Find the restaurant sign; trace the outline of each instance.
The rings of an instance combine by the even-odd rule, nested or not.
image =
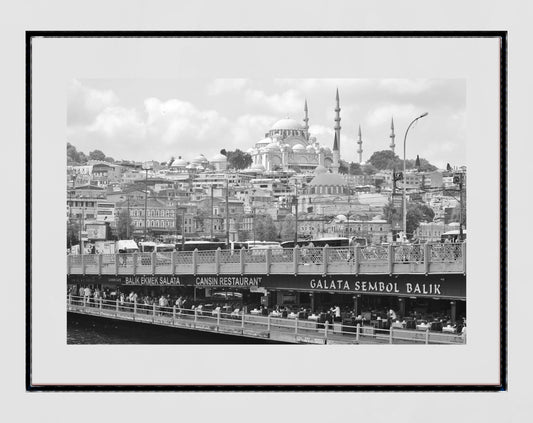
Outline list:
[[[321,292],[402,296],[457,298],[462,299],[466,298],[466,276],[453,274],[431,275],[361,275],[357,276],[349,274],[328,276],[316,275],[264,275],[204,275],[200,276],[188,275],[139,275],[135,276],[117,275],[88,276],[76,275],[68,275],[68,284],[97,284],[163,286],[224,287],[238,289],[248,289],[254,292],[264,292],[268,290],[294,290],[312,292]]]

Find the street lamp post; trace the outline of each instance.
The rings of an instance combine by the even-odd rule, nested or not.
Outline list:
[[[147,179],[148,171],[151,167],[149,163],[145,163],[141,166],[145,171],[145,197],[144,218],[144,239],[142,240],[146,241],[147,231],[147,198],[148,194],[147,183]]]
[[[403,147],[403,227],[404,237],[407,238],[406,221],[407,221],[406,217],[407,213],[406,204],[406,141],[409,130],[414,123],[418,120],[428,115],[428,112],[426,112],[414,119],[409,125],[405,133]]]

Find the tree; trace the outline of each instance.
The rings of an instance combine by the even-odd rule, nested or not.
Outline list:
[[[434,217],[434,213],[432,209],[428,206],[424,204],[412,203],[407,205],[406,228],[407,234],[413,234],[414,232],[419,226],[421,222],[432,222]]]
[[[351,162],[349,166],[349,173],[352,175],[363,175],[363,171],[361,166],[360,164],[355,162]]]
[[[236,169],[244,169],[250,166],[253,161],[251,155],[240,150],[239,148],[234,151],[227,151],[227,155],[229,167]]]
[[[95,150],[89,153],[89,159],[91,160],[104,161],[106,157],[104,153],[102,151],[98,150]]]
[[[339,163],[339,173],[344,174],[348,174],[349,170],[349,167],[348,162],[344,161],[345,160],[340,160]]]
[[[362,171],[363,169],[364,174],[369,175],[377,174],[378,170],[376,167],[371,164],[366,164],[362,166]]]
[[[79,243],[79,236],[80,226],[79,219],[72,217],[74,218],[69,218],[69,219],[67,223],[67,246],[70,247]]]
[[[76,148],[74,146],[67,142],[67,165],[79,165],[84,164],[87,162],[87,158],[83,152],[78,152]]]
[[[408,203],[407,207],[406,226],[407,234],[413,234],[415,230],[419,227],[421,222],[432,222],[434,217],[434,212],[430,207],[424,204],[416,203]],[[395,209],[390,201],[383,209],[384,219],[390,224],[392,224],[394,220],[401,222],[403,221],[402,209],[400,208]]]
[[[282,222],[281,225],[281,239],[284,241],[290,240],[294,240],[295,232],[295,216],[291,214],[288,214]]]
[[[261,241],[276,241],[278,236],[278,232],[275,223],[270,215],[257,216],[256,214],[255,221],[255,232],[256,240]]]
[[[131,239],[133,235],[134,229],[133,223],[131,219],[128,215],[128,211],[126,207],[120,211],[118,218],[117,225],[117,231],[118,239]]]
[[[229,155],[228,154],[227,150],[225,149],[221,149],[220,151],[220,155],[221,154],[225,156]]]
[[[399,167],[401,163],[399,157],[390,150],[383,150],[381,151],[374,152],[368,160],[368,162],[378,170],[392,169],[394,166]]]

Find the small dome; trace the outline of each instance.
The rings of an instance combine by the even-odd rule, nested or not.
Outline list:
[[[208,161],[206,157],[202,154],[200,154],[200,155],[194,158],[191,162],[191,163],[200,164],[208,163]]]
[[[186,168],[187,169],[196,169],[196,165],[192,163],[191,163],[187,165]]]
[[[310,181],[309,186],[347,186],[345,179],[339,174],[327,173],[319,173]]]
[[[265,138],[257,142],[257,144],[266,145],[267,145],[273,142],[272,138],[268,137]]]
[[[327,173],[327,169],[322,165],[319,165],[315,168],[314,173],[316,175],[326,173]]]
[[[267,150],[272,151],[276,151],[280,149],[278,144],[277,144],[273,142],[266,146],[266,148]]]
[[[286,118],[287,119],[282,119],[278,121],[272,126],[271,130],[303,130],[303,128],[301,124],[295,120],[294,119]]]
[[[176,159],[171,165],[171,168],[176,167],[186,167],[188,163],[180,157],[181,158]]]
[[[341,221],[347,221],[347,219],[345,215],[339,214],[341,215],[337,215],[335,218],[336,220]]]
[[[218,162],[218,163],[222,162],[226,162],[227,161],[227,157],[224,155],[222,154],[218,154],[214,156],[211,161],[214,162]]]
[[[294,145],[292,149],[296,152],[297,151],[305,151],[305,147],[301,144],[298,144]]]
[[[324,151],[327,153],[331,153],[331,149],[328,147],[323,147]]]

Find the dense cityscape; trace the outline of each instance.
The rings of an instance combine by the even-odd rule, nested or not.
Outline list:
[[[365,244],[379,244],[400,241],[420,242],[440,241],[442,234],[462,230],[464,238],[466,170],[464,166],[448,165],[446,169],[438,169],[422,158],[406,160],[406,174],[402,172],[403,162],[396,153],[394,121],[391,116],[390,139],[386,149],[372,153],[367,161],[362,160],[364,141],[359,127],[359,138],[346,148],[357,148],[359,162],[342,161],[340,143],[340,125],[333,140],[322,140],[322,145],[309,133],[306,103],[303,121],[286,118],[274,123],[262,139],[249,147],[246,151],[221,149],[220,154],[207,158],[202,153],[188,161],[178,155],[159,161],[134,162],[109,158],[99,149],[86,154],[67,144],[67,206],[67,248],[78,245],[80,238],[104,252],[104,241],[127,239],[175,242],[182,239],[209,239],[227,242],[308,240],[327,237],[355,237]],[[402,225],[402,196],[405,190],[407,209],[405,238]]]

